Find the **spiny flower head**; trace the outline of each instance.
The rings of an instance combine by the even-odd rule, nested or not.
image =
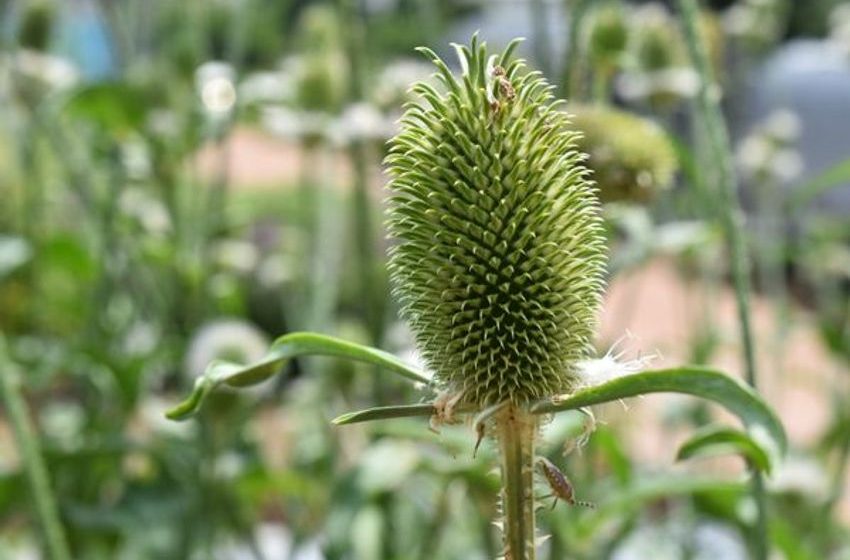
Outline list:
[[[516,41],[499,55],[488,56],[486,46],[473,38],[470,46],[456,46],[463,73],[457,78],[433,51],[421,49],[435,63],[442,90],[420,81],[412,89],[425,101],[407,105],[400,132],[391,142],[387,161],[392,179],[388,227],[397,244],[391,250],[390,270],[404,317],[410,322],[422,356],[432,370],[441,389],[458,396],[461,402],[484,406],[509,401],[519,404],[571,390],[577,383],[576,363],[588,356],[604,280],[605,252],[597,199],[576,143],[578,136],[565,113],[558,109],[546,80],[511,57]]]

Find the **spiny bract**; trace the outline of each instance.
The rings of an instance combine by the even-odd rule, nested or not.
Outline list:
[[[551,88],[538,72],[527,72],[522,62],[511,58],[516,41],[500,55],[487,56],[486,45],[473,38],[470,46],[457,46],[463,76],[456,78],[441,59],[428,49],[421,49],[436,65],[442,92],[423,82],[412,87],[424,103],[407,105],[400,132],[392,141],[387,161],[392,179],[388,227],[397,243],[391,251],[390,270],[403,314],[411,324],[419,349],[441,388],[466,403],[482,407],[510,400],[518,404],[568,391],[575,385],[574,363],[586,356],[590,346],[603,283],[605,256],[597,201],[567,116],[554,104]]]

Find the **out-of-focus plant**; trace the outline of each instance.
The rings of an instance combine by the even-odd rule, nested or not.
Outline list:
[[[617,83],[618,91],[627,99],[646,102],[655,109],[667,111],[675,107],[683,100],[693,97],[697,90],[698,80],[695,72],[688,62],[681,34],[671,14],[661,4],[650,3],[640,8],[634,15],[632,38],[629,50],[632,55],[629,68],[620,78]]]
[[[593,65],[594,79],[594,99],[600,101],[606,98],[614,74],[622,66],[629,40],[630,31],[623,8],[618,5],[606,5],[594,11],[586,31],[588,35],[587,41],[589,58]]]
[[[787,28],[787,20],[790,10],[790,3],[786,0],[746,0],[734,4],[728,8],[723,17],[724,26],[728,34],[741,42],[745,48],[755,53],[764,52],[779,41]]]
[[[596,105],[570,105],[574,126],[583,133],[577,144],[583,153],[588,154],[587,166],[592,169],[601,202],[625,201],[645,203],[654,199],[672,186],[677,167],[676,155],[664,131],[652,121],[618,109]]]
[[[500,54],[491,55],[475,37],[469,46],[456,46],[463,71],[459,78],[431,50],[421,49],[436,64],[443,91],[421,82],[413,86],[424,101],[408,107],[388,158],[391,176],[390,232],[399,241],[392,251],[390,267],[396,292],[431,375],[426,375],[382,351],[312,333],[292,333],[277,340],[264,358],[250,365],[213,361],[187,400],[168,414],[177,420],[194,414],[217,386],[245,387],[275,376],[281,363],[296,356],[313,354],[343,357],[376,365],[426,387],[431,395],[426,403],[373,408],[338,417],[337,424],[410,416],[430,416],[434,427],[455,422],[458,414],[471,415],[479,443],[489,435],[498,442],[502,476],[501,526],[504,534],[503,555],[516,559],[535,559],[538,540],[536,529],[538,455],[535,451],[541,424],[548,415],[645,393],[668,391],[687,393],[718,402],[740,417],[751,433],[729,432],[772,458],[784,448],[784,433],[776,417],[754,392],[722,373],[697,367],[641,372],[646,363],[621,363],[612,354],[593,361],[590,345],[603,284],[604,243],[596,199],[576,143],[577,135],[567,116],[555,107],[548,86],[538,72],[523,72],[523,62],[511,59],[516,41]],[[574,489],[556,466],[547,463],[543,473],[556,497],[574,503]],[[689,454],[717,442],[702,435],[689,443]]]

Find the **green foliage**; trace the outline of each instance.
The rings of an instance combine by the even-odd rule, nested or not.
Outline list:
[[[539,414],[578,409],[583,407],[640,395],[662,392],[672,392],[689,394],[718,403],[739,417],[754,437],[762,444],[770,447],[769,452],[777,456],[784,454],[787,444],[784,430],[776,415],[754,390],[736,379],[717,371],[700,367],[682,367],[664,370],[646,371],[618,378],[596,386],[579,390],[567,396],[539,402],[532,406],[531,410]]]
[[[389,353],[322,335],[311,333],[291,333],[276,340],[265,357],[257,363],[244,365],[221,361],[211,363],[204,375],[197,380],[193,392],[186,400],[168,413],[169,418],[177,420],[185,419],[196,412],[210,392],[221,384],[235,388],[246,387],[263,382],[281,371],[281,366],[285,361],[301,355],[320,355],[342,357],[379,366],[415,382],[429,384],[429,379]]]
[[[521,62],[510,59],[514,43],[500,55],[488,56],[484,46],[474,39],[470,47],[457,47],[465,73],[458,79],[432,51],[422,49],[435,63],[445,90],[442,94],[424,82],[413,86],[426,103],[408,106],[399,135],[393,139],[387,161],[392,179],[388,229],[398,243],[393,247],[389,266],[403,314],[410,323],[423,356],[444,388],[481,408],[507,400],[519,403],[566,391],[575,385],[574,364],[589,352],[601,290],[605,259],[596,200],[576,145],[577,136],[566,115],[555,108],[549,86],[537,72],[526,72]]]

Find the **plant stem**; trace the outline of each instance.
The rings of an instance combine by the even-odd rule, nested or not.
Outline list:
[[[737,182],[731,158],[731,146],[727,128],[719,105],[717,92],[705,46],[700,39],[697,24],[698,11],[695,0],[678,0],[683,19],[686,41],[692,61],[701,78],[697,101],[698,108],[702,122],[700,128],[706,136],[707,146],[711,151],[712,161],[716,162],[722,223],[730,252],[732,274],[735,290],[738,317],[742,341],[746,380],[753,387],[757,387],[757,371],[749,308],[750,272],[748,263],[746,240],[744,229],[744,216],[737,193]],[[753,554],[756,560],[766,560],[768,553],[765,491],[762,476],[757,470],[751,469],[752,494],[757,506],[757,517],[752,537]]]
[[[534,477],[535,442],[537,434],[537,417],[522,408],[512,405],[496,416],[496,431],[500,445],[503,488],[502,499],[505,558],[512,560],[534,560],[536,556],[535,545],[535,518]]]
[[[379,344],[383,334],[383,306],[382,282],[376,272],[380,267],[375,254],[375,229],[372,222],[372,211],[373,205],[369,191],[371,156],[369,147],[364,139],[354,139],[349,146],[349,153],[353,167],[352,217],[354,229],[354,240],[357,260],[355,264],[358,270],[359,284],[364,314],[372,343]],[[365,42],[366,26],[359,0],[339,0],[341,13],[346,23],[345,43],[351,80],[348,100],[356,104],[364,99],[366,86],[366,65],[367,51]]]
[[[570,26],[568,42],[568,48],[562,83],[565,96],[571,101],[582,99],[581,90],[582,74],[583,68],[580,55],[580,36],[584,17],[588,11],[592,0],[575,0],[570,11]]]
[[[66,538],[61,524],[55,499],[50,486],[48,474],[41,452],[37,435],[30,421],[21,391],[18,373],[6,357],[4,340],[0,336],[0,390],[14,433],[21,459],[25,468],[37,514],[43,531],[46,545],[52,560],[70,560],[71,558]]]
[[[552,67],[551,63],[552,53],[548,30],[548,10],[545,0],[531,0],[530,5],[533,30],[533,46],[536,65],[547,76],[552,75]]]

